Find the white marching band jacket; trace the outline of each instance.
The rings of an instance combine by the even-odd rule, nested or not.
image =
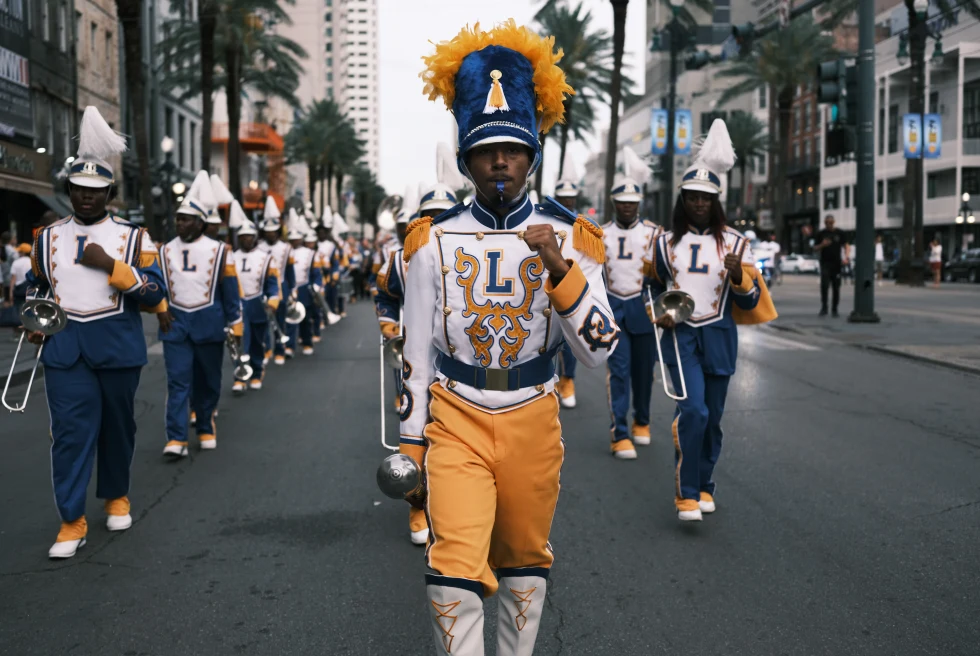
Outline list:
[[[259,242],[256,249],[271,253],[273,257],[274,268],[279,272],[280,294],[284,297],[288,293],[289,279],[287,276],[287,269],[291,258],[292,248],[290,244],[281,239],[271,246],[265,241]]]
[[[490,413],[499,413],[520,407],[553,391],[554,356],[564,340],[569,343],[577,359],[590,368],[603,364],[617,343],[620,330],[613,319],[602,278],[601,229],[565,210],[552,201],[535,207],[528,198],[502,220],[477,203],[452,209],[433,220],[421,219],[412,225],[404,247],[408,266],[404,312],[405,336],[401,427],[402,443],[420,441],[427,421],[428,387],[435,380],[464,402]],[[553,226],[562,252],[573,267],[554,289],[539,257],[523,241],[524,229],[539,223]]]
[[[262,296],[265,289],[265,283],[273,259],[271,253],[254,247],[252,251],[246,252],[240,249],[234,252],[234,258],[242,291],[242,300],[247,301]]]
[[[609,296],[625,300],[640,296],[644,289],[645,278],[649,276],[653,260],[654,241],[661,228],[650,221],[636,219],[629,227],[623,228],[613,221],[603,226],[603,240],[605,245],[606,259],[605,265],[607,292]]]

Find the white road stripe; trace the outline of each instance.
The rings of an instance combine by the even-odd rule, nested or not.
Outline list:
[[[740,344],[756,346],[772,350],[790,350],[817,351],[821,349],[816,346],[777,335],[770,329],[746,327],[739,329],[739,338]]]

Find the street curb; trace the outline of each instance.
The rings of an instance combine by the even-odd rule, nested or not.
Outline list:
[[[973,375],[980,376],[980,368],[972,367],[912,353],[897,350],[887,346],[868,344],[854,344],[853,346],[863,349],[881,353],[886,355],[895,356],[918,362],[924,363]]]

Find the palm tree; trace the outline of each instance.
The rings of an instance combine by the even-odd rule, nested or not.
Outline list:
[[[125,67],[124,72],[129,106],[133,127],[139,171],[140,199],[147,223],[153,236],[158,239],[163,239],[163,221],[158,220],[153,210],[152,184],[151,179],[147,114],[143,60],[142,24],[143,20],[143,0],[116,0],[117,17],[122,25],[124,45]]]
[[[594,133],[595,107],[599,104],[609,104],[611,100],[611,87],[613,71],[613,39],[605,30],[591,31],[592,13],[584,10],[581,1],[572,10],[564,3],[549,2],[535,16],[543,34],[555,37],[556,45],[565,52],[561,64],[568,82],[575,90],[577,94],[564,98],[565,120],[560,126],[560,154],[559,177],[562,178],[565,155],[570,138],[580,139]],[[636,97],[633,93],[634,84],[631,79],[623,77],[621,87],[625,102],[630,102]],[[540,195],[540,168],[537,186]]]
[[[325,165],[325,180],[330,192],[327,202],[332,206],[339,206],[339,199],[334,198],[334,191],[341,189],[344,176],[353,170],[367,153],[366,142],[360,139],[351,120],[345,116],[344,121],[339,124],[329,140]]]
[[[228,163],[229,167],[229,189],[240,200],[242,186],[240,179],[240,139],[241,99],[247,92],[255,92],[266,98],[279,97],[294,105],[299,105],[295,96],[301,70],[299,60],[306,57],[305,51],[296,43],[275,33],[275,25],[290,22],[287,13],[276,0],[207,0],[221,18],[215,25],[212,48],[207,48],[205,28],[180,18],[165,23],[164,30],[168,36],[159,44],[164,55],[162,88],[179,93],[178,99],[185,100],[202,94],[205,125],[202,138],[209,146],[206,152],[210,153],[210,120],[213,112],[210,99],[215,89],[225,89],[229,121]],[[212,93],[206,93],[208,72],[212,75]],[[207,50],[212,53],[210,67],[205,62]],[[203,161],[206,167],[209,162],[209,156]],[[208,20],[207,16],[199,16],[199,20]]]
[[[363,165],[359,165],[352,171],[351,188],[355,195],[355,202],[362,226],[366,223],[376,224],[376,216],[378,207],[386,195],[384,188],[378,183],[373,173]]]
[[[622,63],[625,41],[625,24],[629,0],[609,0],[613,6],[614,18],[613,47],[613,68],[610,81],[610,101],[611,115],[609,132],[607,142],[605,181],[604,189],[608,190],[612,188],[616,167],[616,158],[618,142],[619,109],[621,104],[622,70]],[[612,216],[612,201],[607,192],[604,213],[604,220]]]
[[[757,118],[752,113],[734,110],[726,123],[736,155],[736,160],[739,171],[741,206],[746,207],[748,182],[746,172],[747,165],[750,159],[765,156],[768,152],[769,142],[765,123]],[[729,191],[729,201],[733,200]],[[731,174],[729,170],[729,184]]]
[[[786,164],[789,160],[792,104],[798,88],[808,86],[813,80],[818,63],[834,58],[837,54],[831,38],[824,33],[823,28],[807,16],[795,19],[786,26],[755,42],[748,53],[718,73],[719,77],[738,78],[737,82],[719,97],[719,105],[723,105],[735,98],[765,87],[770,90],[778,109],[778,131],[770,118],[770,134],[778,134],[779,150],[773,149],[770,169],[773,180],[771,202],[777,238],[781,239],[783,227],[782,214],[786,181]]]
[[[241,201],[240,138],[241,101],[244,91],[250,89],[256,91],[266,98],[278,97],[295,106],[299,104],[296,93],[302,68],[298,60],[307,57],[305,50],[295,42],[273,32],[277,23],[291,23],[287,13],[277,0],[248,0],[232,2],[223,14],[219,27],[223,37],[229,128],[228,155],[229,189]],[[295,0],[286,0],[291,5]]]

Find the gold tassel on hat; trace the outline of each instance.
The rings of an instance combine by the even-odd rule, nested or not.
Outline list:
[[[500,80],[503,74],[498,70],[493,70],[490,74],[493,81],[491,86],[483,113],[486,114],[492,114],[498,111],[509,111],[510,109],[505,97],[503,89]]]
[[[432,217],[422,217],[409,224],[404,242],[403,260],[409,263],[411,256],[429,242],[429,234],[432,221]]]
[[[586,254],[597,262],[601,264],[605,262],[605,247],[602,239],[603,235],[602,229],[594,224],[586,218],[579,216],[576,220],[573,230],[573,247],[577,250]]]

